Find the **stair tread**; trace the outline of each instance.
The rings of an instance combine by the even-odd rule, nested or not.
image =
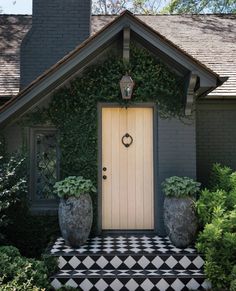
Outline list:
[[[88,278],[93,277],[93,278],[100,277],[106,278],[107,277],[125,277],[129,278],[138,277],[149,277],[147,278],[155,277],[159,277],[163,278],[168,277],[189,277],[193,278],[202,277],[200,278],[205,277],[202,270],[187,270],[183,269],[179,270],[174,270],[170,269],[164,270],[142,270],[144,269],[136,270],[127,270],[113,269],[109,270],[109,269],[100,269],[96,270],[62,270],[53,275],[51,278],[84,278],[84,277]]]
[[[139,256],[140,255],[169,255],[173,254],[178,255],[182,255],[186,254],[191,255],[198,255],[197,250],[192,246],[183,249],[175,247],[170,241],[168,237],[150,236],[142,236],[138,235],[132,236],[114,236],[110,236],[96,237],[88,239],[87,243],[77,248],[74,248],[66,245],[63,238],[58,238],[54,244],[49,247],[48,252],[49,254],[55,256],[90,255],[88,254],[99,255],[125,255],[130,254]]]

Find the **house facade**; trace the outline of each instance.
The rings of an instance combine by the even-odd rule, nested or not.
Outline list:
[[[207,185],[210,168],[216,162],[236,168],[236,130],[236,72],[235,15],[133,15],[127,11],[118,16],[91,16],[91,1],[77,1],[60,0],[49,3],[45,0],[34,0],[32,16],[0,15],[1,38],[0,97],[3,104],[0,114],[1,129],[5,136],[9,152],[22,151],[28,156],[29,196],[33,213],[54,213],[57,209],[57,202],[52,192],[52,187],[56,180],[69,175],[82,175],[93,180],[97,187],[97,195],[94,200],[97,231],[141,232],[164,234],[163,217],[163,196],[161,184],[169,176],[189,176]],[[131,101],[124,100],[120,91],[120,81],[127,73],[135,83]]]

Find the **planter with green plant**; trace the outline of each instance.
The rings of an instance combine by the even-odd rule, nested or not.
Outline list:
[[[93,217],[93,211],[92,202],[90,194],[97,191],[96,190],[91,181],[80,176],[69,176],[63,180],[55,183],[54,188],[56,193],[60,199],[59,209],[58,211],[59,219],[59,223],[62,235],[66,243],[73,247],[77,247],[83,244],[87,241],[91,229]]]
[[[198,226],[198,224],[195,207],[195,198],[196,194],[199,190],[201,184],[188,177],[180,177],[174,176],[167,179],[162,183],[163,191],[165,195],[164,208],[164,221],[167,233],[172,243],[177,247],[183,248],[186,247],[192,243],[196,237]]]

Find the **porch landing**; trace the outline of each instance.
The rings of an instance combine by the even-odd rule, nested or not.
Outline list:
[[[60,238],[49,248],[48,253],[59,258],[59,270],[55,275],[51,277],[51,285],[56,289],[60,288],[63,284],[83,290],[143,290],[147,291],[152,290],[168,291],[201,290],[208,289],[210,285],[205,278],[203,274],[203,268],[204,262],[202,257],[197,252],[195,248],[191,247],[184,249],[180,249],[173,246],[167,237],[163,237],[144,235],[107,235],[89,239],[87,243],[79,248],[73,248],[66,246],[64,240]]]

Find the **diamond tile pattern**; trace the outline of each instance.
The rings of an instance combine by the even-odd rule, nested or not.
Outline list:
[[[173,246],[167,237],[163,238],[156,236],[143,236],[137,235],[115,236],[110,236],[96,237],[89,240],[85,245],[75,249],[65,245],[64,240],[60,237],[48,251],[53,256],[57,256],[59,260],[59,272],[51,278],[51,284],[56,289],[63,285],[81,288],[83,290],[143,290],[147,291],[152,290],[168,291],[201,290],[208,289],[211,285],[205,278],[203,272],[204,259],[193,248],[179,249]]]

